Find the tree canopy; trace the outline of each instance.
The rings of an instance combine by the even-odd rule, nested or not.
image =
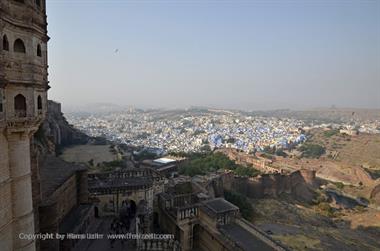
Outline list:
[[[299,149],[302,153],[303,158],[304,157],[311,158],[318,158],[326,152],[325,147],[322,146],[317,144],[306,143],[299,147]]]
[[[250,176],[250,177],[258,175],[260,172],[252,167],[248,167],[242,166],[237,164],[222,153],[210,153],[208,154],[200,154],[202,155],[197,154],[191,156],[189,161],[180,168],[179,172],[182,174],[192,176],[198,175],[202,175],[219,170],[232,170],[235,174],[243,176]]]
[[[247,197],[239,193],[234,192],[230,191],[225,191],[224,194],[225,199],[238,207],[239,207],[242,217],[250,221],[253,215],[253,210],[252,206],[248,200]]]

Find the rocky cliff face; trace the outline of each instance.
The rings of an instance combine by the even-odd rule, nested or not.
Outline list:
[[[59,103],[48,100],[48,110],[47,115],[45,120],[38,130],[34,136],[34,143],[41,154],[58,154],[63,147],[71,145],[80,144],[85,144],[89,141],[90,137],[74,128],[68,123],[66,119],[63,115],[61,111],[61,106]]]
[[[311,202],[313,199],[315,194],[313,190],[316,187],[315,172],[307,170],[300,170],[286,175],[277,173],[275,174],[265,174],[251,178],[235,176],[231,174],[223,176],[223,187],[228,190],[236,191],[250,198],[277,197],[284,193],[291,195],[295,199],[306,202]]]

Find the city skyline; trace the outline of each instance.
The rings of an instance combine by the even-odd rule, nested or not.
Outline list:
[[[302,109],[335,106],[339,107],[380,108],[380,3],[375,1],[320,2],[290,1],[279,2],[275,1],[202,2],[190,1],[179,2],[165,1],[156,2],[114,1],[51,1],[46,3],[49,14],[49,33],[52,38],[49,44],[49,77],[52,88],[48,98],[62,102],[64,106],[77,106],[100,102],[139,107],[179,108],[198,106],[252,110],[285,108]]]

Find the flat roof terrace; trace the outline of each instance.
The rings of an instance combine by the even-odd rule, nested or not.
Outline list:
[[[215,199],[204,201],[203,204],[210,210],[214,213],[217,214],[233,211],[235,211],[239,210],[239,208],[233,204],[222,198],[215,198]]]
[[[221,232],[236,243],[243,249],[249,251],[254,250],[267,251],[271,251],[275,250],[274,248],[270,246],[262,240],[239,225],[235,223],[231,223],[231,224],[221,226],[220,228]]]
[[[40,169],[40,176],[42,199],[44,201],[51,197],[52,194],[73,175],[78,171],[86,171],[87,169],[85,166],[66,162],[58,157],[48,155],[43,159],[41,160]]]
[[[163,158],[165,157],[153,160],[153,162],[158,164],[165,165],[167,164],[176,162],[176,160],[168,158]]]

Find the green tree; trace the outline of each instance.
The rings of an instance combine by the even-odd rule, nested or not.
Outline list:
[[[342,182],[339,182],[335,183],[335,186],[339,189],[343,189],[344,188],[344,184]]]
[[[239,193],[234,192],[230,191],[225,191],[224,194],[225,199],[238,207],[243,218],[248,219],[246,220],[251,220],[253,215],[253,210],[252,206],[248,200],[247,197]]]
[[[276,149],[275,145],[274,147],[272,147],[268,145],[269,146],[264,147],[264,150],[263,148],[264,153],[271,154],[275,154],[276,150]]]
[[[238,166],[234,171],[235,174],[241,176],[245,176],[252,177],[256,176],[260,174],[260,170],[259,172],[258,170],[251,167]]]
[[[94,161],[95,160],[91,159],[88,161],[88,163],[91,167],[94,166]]]
[[[142,152],[134,156],[135,160],[140,161],[148,159],[154,159],[158,156],[156,154],[151,152],[145,151]]]
[[[302,153],[303,158],[304,157],[311,158],[318,158],[326,152],[325,147],[322,146],[317,144],[307,143],[299,147],[299,149]]]
[[[325,137],[329,137],[328,138],[338,134],[339,132],[339,130],[337,129],[330,129],[332,130],[325,131],[324,134]]]
[[[227,143],[229,143],[233,144],[237,141],[236,140],[235,138],[229,138],[228,140],[227,138]]]
[[[179,173],[191,176],[198,175],[202,175],[207,173],[216,171],[221,169],[224,170],[232,170],[237,171],[237,174],[240,175],[252,176],[257,175],[258,171],[251,167],[249,168],[238,165],[233,161],[228,158],[228,157],[221,153],[209,153],[205,154],[194,154],[188,158],[190,158],[190,160],[180,168]]]
[[[276,150],[275,154],[278,156],[287,157],[287,154],[283,151],[284,150],[280,148]]]

